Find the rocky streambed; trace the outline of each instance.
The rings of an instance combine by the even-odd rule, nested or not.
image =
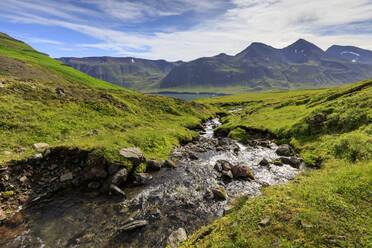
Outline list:
[[[261,187],[285,183],[294,178],[303,164],[302,160],[296,157],[290,147],[285,145],[280,147],[268,140],[258,140],[243,144],[227,138],[215,138],[212,130],[220,124],[218,119],[212,119],[205,124],[199,140],[173,149],[170,157],[176,164],[177,168],[164,168],[152,173],[151,179],[143,175],[122,189],[127,197],[120,194],[103,194],[93,186],[95,185],[63,188],[55,193],[42,197],[32,206],[20,212],[20,223],[17,227],[18,235],[11,239],[5,239],[6,232],[0,230],[0,244],[4,247],[150,247],[164,247],[168,244],[172,247],[202,226],[208,224],[230,210],[229,203],[237,196],[246,195],[253,197],[259,195]]]

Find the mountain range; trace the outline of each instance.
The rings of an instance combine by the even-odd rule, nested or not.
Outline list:
[[[342,46],[334,45],[325,51],[313,44],[303,39],[299,39],[294,43],[284,48],[278,49],[262,43],[253,43],[244,50],[233,57],[223,53],[213,57],[204,57],[188,62],[168,62],[164,60],[150,60],[131,58],[98,57],[82,58],[59,58],[63,63],[94,77],[131,89],[145,92],[158,91],[217,92],[229,93],[295,89],[305,89],[337,86],[356,81],[372,78],[372,51],[367,50],[352,46]]]

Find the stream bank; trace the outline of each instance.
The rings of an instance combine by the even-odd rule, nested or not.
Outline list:
[[[215,138],[212,130],[220,124],[218,119],[208,120],[204,127],[200,139],[188,144],[173,149],[170,158],[176,162],[177,168],[164,168],[159,171],[152,173],[152,179],[143,185],[131,185],[124,188],[125,198],[120,195],[108,195],[91,188],[83,187],[67,188],[45,197],[35,205],[22,211],[22,233],[15,238],[5,242],[4,247],[116,247],[122,245],[126,247],[164,247],[178,238],[183,239],[188,234],[192,233],[202,226],[208,224],[229,210],[229,204],[236,197],[242,195],[253,197],[259,195],[262,186],[266,186],[286,183],[295,177],[303,163],[298,158],[293,165],[290,159],[295,158],[288,147],[280,147],[268,140],[260,140],[248,146],[227,138]],[[279,151],[289,151],[288,155]]]

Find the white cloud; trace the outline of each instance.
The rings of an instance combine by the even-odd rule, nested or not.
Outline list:
[[[100,40],[98,44],[79,44],[80,47],[96,48],[114,52],[119,55],[127,55],[155,59],[164,58],[170,60],[189,60],[204,56],[211,56],[223,52],[230,54],[236,54],[254,41],[263,42],[276,47],[285,47],[299,38],[304,38],[318,45],[324,49],[333,44],[348,45],[355,45],[372,50],[372,33],[366,32],[346,32],[341,30],[351,27],[350,23],[362,23],[372,19],[372,3],[367,0],[348,0],[344,1],[334,0],[325,1],[321,0],[231,0],[235,7],[226,9],[224,14],[206,19],[197,25],[186,31],[159,32],[146,35],[139,33],[127,32],[101,27],[105,25],[94,26],[83,22],[78,22],[79,18],[67,19],[47,18],[39,13],[31,12],[14,14],[1,14],[14,22],[31,23],[62,27],[76,31]],[[85,3],[94,4],[111,18],[131,21],[142,18],[181,14],[187,10],[206,11],[215,8],[221,8],[223,1],[216,1],[214,5],[212,1],[193,0],[155,1],[146,0],[141,2],[118,1],[114,0],[84,0]],[[67,11],[69,15],[74,15],[83,8],[75,11]],[[328,31],[333,31],[337,27],[337,35],[330,35]],[[169,4],[159,7],[155,2]],[[63,18],[61,14],[57,12],[56,17]]]
[[[26,38],[26,41],[32,43],[42,43],[56,45],[60,45],[64,44],[63,42],[52,40],[45,39],[33,38]]]

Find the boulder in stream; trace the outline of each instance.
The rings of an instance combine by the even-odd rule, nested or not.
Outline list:
[[[127,170],[124,168],[115,173],[113,177],[112,178],[111,183],[115,185],[120,185],[125,182],[126,182],[128,174]]]
[[[151,170],[157,171],[161,169],[162,168],[162,164],[156,160],[150,160],[146,163],[148,163],[148,168]]]
[[[124,225],[122,229],[124,231],[128,231],[132,230],[148,225],[148,221],[146,220],[135,220],[137,221],[133,221]]]
[[[242,163],[241,164],[235,165],[232,166],[231,170],[233,175],[235,179],[247,179],[254,180],[254,176],[252,172],[251,171],[248,166]]]
[[[295,168],[299,168],[301,164],[302,160],[296,157],[292,156],[293,157],[282,157],[280,158],[282,163],[287,164],[288,164],[293,167]]]
[[[281,156],[290,156],[294,155],[294,153],[291,147],[287,144],[282,144],[284,145],[281,145],[277,148],[276,153]]]
[[[167,242],[167,246],[171,247],[172,248],[176,248],[181,241],[184,241],[188,239],[187,234],[184,228],[180,228],[172,232],[170,236],[168,237]]]

